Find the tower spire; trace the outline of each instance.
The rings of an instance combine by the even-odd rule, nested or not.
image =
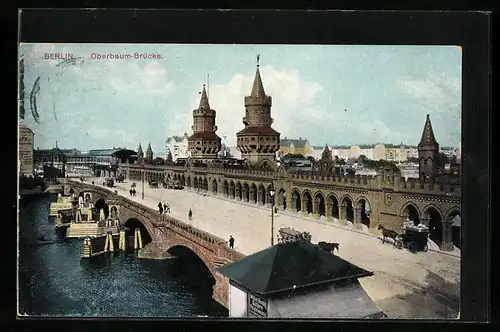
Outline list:
[[[203,84],[203,88],[201,93],[201,97],[199,107],[198,109],[205,109],[209,110],[210,108],[210,107],[207,94],[205,87],[205,84]]]
[[[209,97],[209,74],[207,74],[207,100]]]
[[[259,61],[260,57],[260,53],[258,56],[257,54],[257,65],[256,72],[253,85],[252,88],[251,94],[250,96],[254,98],[265,98],[266,95],[265,92],[262,81],[259,68],[260,66]]]
[[[426,120],[422,134],[421,141],[420,140],[419,146],[432,146],[437,145],[437,144],[433,131],[430,119],[430,115],[428,113],[426,119]]]

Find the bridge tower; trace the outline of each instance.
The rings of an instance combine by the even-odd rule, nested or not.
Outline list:
[[[143,159],[144,159],[144,155],[141,144],[139,142],[139,145],[137,155],[137,161],[139,164],[142,163]]]
[[[419,173],[420,180],[421,179],[429,178],[434,179],[438,175],[439,161],[440,163],[439,154],[439,145],[436,140],[433,131],[431,123],[429,113],[427,116],[422,135],[420,143],[418,145]]]
[[[237,147],[250,166],[262,168],[268,166],[275,162],[276,154],[280,146],[280,133],[274,130],[271,126],[274,120],[271,116],[272,97],[266,95],[263,85],[259,69],[259,56],[257,56],[257,67],[251,94],[244,98],[245,106],[245,116],[243,119],[244,128],[236,134],[237,138]]]
[[[216,111],[210,108],[208,97],[206,91],[204,84],[198,109],[193,110],[193,127],[192,125],[193,134],[188,139],[188,149],[192,158],[205,160],[216,159],[217,155],[221,148],[221,138],[215,134],[218,128],[215,124]]]

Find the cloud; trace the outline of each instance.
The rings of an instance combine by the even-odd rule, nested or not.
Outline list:
[[[262,66],[260,70],[265,92],[273,98],[273,104],[271,110],[271,115],[274,119],[273,128],[280,132],[282,137],[300,135],[301,128],[305,122],[318,121],[328,115],[327,111],[316,104],[316,98],[323,89],[319,84],[303,80],[297,70],[279,70],[271,66]],[[216,123],[218,127],[217,133],[220,137],[227,136],[227,143],[234,146],[236,141],[236,132],[244,128],[242,120],[245,114],[244,97],[250,95],[255,73],[249,73],[245,74],[237,73],[226,83],[209,85],[209,101],[211,108],[216,109]],[[190,129],[193,121],[191,111],[175,116],[168,129],[170,135],[178,135],[186,132],[191,133]],[[200,95],[196,95],[190,103],[192,109],[196,109],[199,104]],[[308,132],[304,131],[304,137]]]
[[[399,88],[414,100],[427,106],[432,105],[441,107],[446,106],[455,107],[460,104],[460,100],[461,90],[460,92],[461,83],[460,79],[453,79],[436,76],[428,76],[423,78],[417,79],[405,78],[398,81]]]

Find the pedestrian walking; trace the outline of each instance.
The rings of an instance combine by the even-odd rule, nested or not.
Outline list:
[[[129,192],[130,195],[131,197],[133,192],[131,188],[129,191]]]
[[[133,196],[136,196],[136,191],[137,190],[133,189],[133,194],[132,192]]]
[[[158,207],[160,215],[161,214],[163,213],[163,206],[161,202],[159,202]]]
[[[190,207],[188,214],[188,219],[191,220],[192,218],[192,211]]]
[[[164,209],[165,213],[170,213],[170,205],[166,203],[164,203]]]
[[[95,184],[93,180],[92,183],[93,186]]]
[[[232,249],[234,249],[234,241],[235,241],[233,237],[231,236],[233,235],[230,235],[229,242],[229,247]]]

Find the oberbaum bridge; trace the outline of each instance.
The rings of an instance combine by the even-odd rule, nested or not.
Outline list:
[[[397,231],[407,219],[427,225],[431,230],[431,236],[443,251],[453,251],[452,219],[460,214],[460,185],[458,181],[441,173],[439,162],[439,145],[435,139],[429,116],[426,120],[418,151],[420,179],[406,179],[393,169],[385,169],[377,176],[343,175],[334,163],[331,152],[326,145],[321,157],[309,171],[298,170],[277,164],[275,157],[280,145],[280,134],[271,127],[274,121],[271,117],[272,97],[265,95],[258,64],[250,96],[244,98],[245,105],[244,128],[237,133],[237,147],[242,155],[243,163],[218,159],[217,155],[221,148],[221,138],[216,135],[217,127],[215,123],[216,113],[210,106],[204,86],[199,107],[193,111],[193,133],[188,139],[190,158],[173,163],[170,155],[165,165],[153,165],[150,150],[145,159],[140,145],[137,155],[137,161],[133,164],[127,160],[119,164],[119,171],[130,181],[176,181],[187,190],[201,191],[214,196],[222,196],[236,200],[276,208],[302,214],[329,223],[336,217],[341,224],[353,223],[353,228],[362,228],[361,224],[366,225],[371,233],[378,234],[378,225]],[[213,299],[228,308],[228,280],[216,271],[217,267],[242,259],[244,255],[228,247],[226,241],[168,215],[160,216],[159,212],[120,195],[113,191],[81,182],[66,179],[64,190],[66,194],[73,192],[77,195],[89,194],[96,207],[99,200],[108,207],[115,206],[124,225],[132,218],[141,223],[151,239],[151,244],[167,258],[169,249],[179,246],[187,247],[200,258],[210,271],[215,281],[213,288]]]

